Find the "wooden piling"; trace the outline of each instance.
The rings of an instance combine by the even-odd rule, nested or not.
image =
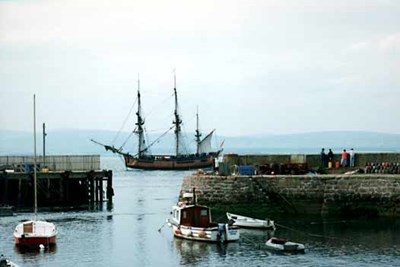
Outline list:
[[[101,170],[97,171],[79,171],[37,172],[38,185],[38,204],[40,208],[49,207],[75,207],[92,206],[98,203],[102,204],[104,200],[103,185],[105,180],[107,184],[106,202],[112,203],[113,190],[112,185],[112,170]],[[18,172],[12,173],[0,172],[0,191],[1,195],[0,200],[1,204],[13,206],[17,209],[33,208],[32,173]]]
[[[100,182],[100,186],[99,190],[100,194],[100,203],[103,203],[104,198],[103,187],[103,179],[101,179]]]
[[[113,184],[112,181],[112,172],[110,169],[107,173],[107,195],[108,203],[111,204],[112,204],[112,198],[114,195],[114,191],[112,185]]]

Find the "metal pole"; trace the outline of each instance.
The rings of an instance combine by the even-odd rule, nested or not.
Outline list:
[[[47,134],[46,132],[45,123],[43,123],[43,167],[46,167],[46,147],[45,142]]]
[[[37,156],[36,149],[36,98],[34,93],[34,106],[33,104],[34,111],[33,109],[34,117],[34,158],[34,220],[38,219],[37,218],[37,172],[36,167],[37,169],[36,156]]]

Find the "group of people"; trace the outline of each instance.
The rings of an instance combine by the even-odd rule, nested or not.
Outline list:
[[[355,153],[353,148],[352,147],[348,153],[345,148],[341,154],[340,166],[342,167],[354,167],[355,165]],[[333,167],[334,159],[334,154],[330,148],[327,154],[325,154],[325,150],[323,147],[320,154],[321,156],[320,167],[323,168],[327,168],[325,167],[331,168]],[[335,166],[338,167],[340,167],[339,166]]]

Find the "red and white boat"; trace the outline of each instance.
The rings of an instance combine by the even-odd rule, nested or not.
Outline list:
[[[195,199],[193,202],[189,201],[181,202],[174,206],[172,210],[172,218],[167,220],[169,226],[172,227],[174,236],[180,238],[197,241],[214,242],[229,242],[238,241],[240,236],[239,227],[224,223],[212,223],[210,209],[205,206],[196,205]],[[195,198],[195,194],[185,193],[184,196],[188,199]]]
[[[57,232],[56,228],[54,224],[49,222],[36,220],[26,221],[21,223],[17,225],[14,232],[15,244],[21,247],[28,247],[33,248],[42,246],[47,247],[56,244],[56,240]]]
[[[34,219],[20,223],[16,227],[14,232],[15,244],[20,247],[33,248],[40,248],[47,247],[56,243],[56,238],[57,232],[56,228],[54,224],[49,222],[37,220],[37,183],[36,148],[36,111],[35,94],[34,96],[34,172],[33,170],[34,178],[33,180],[34,184]]]

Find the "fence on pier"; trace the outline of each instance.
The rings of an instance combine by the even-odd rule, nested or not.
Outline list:
[[[53,171],[81,171],[100,170],[100,155],[55,155],[53,156],[46,156],[45,158],[42,156],[38,156],[36,161],[39,169],[47,167],[48,170]],[[34,158],[33,156],[0,156],[0,166],[6,166],[13,169],[17,172],[30,172],[32,169]]]

